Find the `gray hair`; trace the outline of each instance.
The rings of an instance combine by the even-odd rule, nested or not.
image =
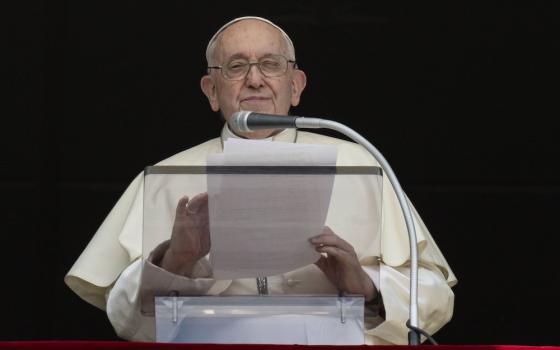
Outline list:
[[[235,23],[244,20],[248,19],[252,19],[264,22],[269,24],[279,30],[285,40],[289,55],[288,59],[292,60],[296,60],[295,53],[295,49],[292,41],[286,33],[278,26],[265,18],[252,16],[246,16],[233,19],[221,27],[212,37],[207,45],[206,54],[207,65],[212,65],[211,61],[213,57],[214,52],[219,34],[223,32],[226,28]]]

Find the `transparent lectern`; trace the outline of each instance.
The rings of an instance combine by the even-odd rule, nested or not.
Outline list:
[[[152,166],[145,169],[143,228],[143,257],[141,291],[142,314],[155,317],[156,340],[161,342],[208,343],[313,344],[364,344],[364,329],[375,327],[376,305],[365,305],[363,295],[341,295],[327,275],[314,263],[326,256],[316,253],[308,238],[321,234],[326,227],[353,246],[359,262],[379,289],[379,267],[381,232],[382,172],[380,167],[277,166]],[[198,262],[188,276],[172,273],[160,267],[172,237],[178,243],[186,232],[209,238],[209,254]]]

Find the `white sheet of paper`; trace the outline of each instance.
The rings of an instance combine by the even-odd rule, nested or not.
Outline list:
[[[208,174],[209,209],[211,240],[210,261],[213,267],[214,278],[221,279],[248,278],[270,276],[288,272],[315,262],[320,257],[308,241],[310,237],[320,234],[325,224],[335,175],[269,174],[223,174]],[[337,150],[335,146],[309,145],[253,140],[239,140],[231,139],[224,142],[224,153],[208,156],[208,166],[335,166],[336,162]]]

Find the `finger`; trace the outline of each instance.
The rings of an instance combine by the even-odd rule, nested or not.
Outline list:
[[[209,197],[208,192],[202,192],[193,197],[193,201],[195,198],[197,201],[201,201],[203,203],[207,203]]]
[[[320,247],[316,248],[316,251],[321,253],[325,253],[330,257],[332,257],[341,263],[350,263],[352,260],[352,256],[347,252],[339,248],[330,246],[322,246],[324,247]]]
[[[211,247],[211,239],[209,231],[206,231],[202,238],[203,240],[203,245],[205,248],[206,255],[208,253]]]
[[[187,206],[187,209],[188,213],[193,214],[198,213],[202,209],[208,206],[208,194],[206,191],[205,193],[201,193],[192,198],[189,202]]]
[[[328,259],[323,256],[321,256],[314,264],[319,267],[322,271],[326,271],[328,268]]]
[[[178,215],[182,214],[185,209],[187,204],[189,201],[189,197],[185,195],[179,199],[176,209],[176,215]]]
[[[309,240],[315,246],[331,246],[339,248],[344,250],[350,253],[354,253],[354,248],[347,242],[338,236],[333,234],[334,235],[320,235]]]

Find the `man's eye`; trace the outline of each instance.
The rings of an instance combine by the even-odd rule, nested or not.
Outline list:
[[[266,69],[273,69],[271,70],[277,69],[281,66],[280,62],[279,62],[275,60],[268,59],[266,60],[261,61],[261,66]]]
[[[247,64],[243,62],[232,62],[228,65],[228,69],[232,71],[239,71],[244,69],[244,68]]]

